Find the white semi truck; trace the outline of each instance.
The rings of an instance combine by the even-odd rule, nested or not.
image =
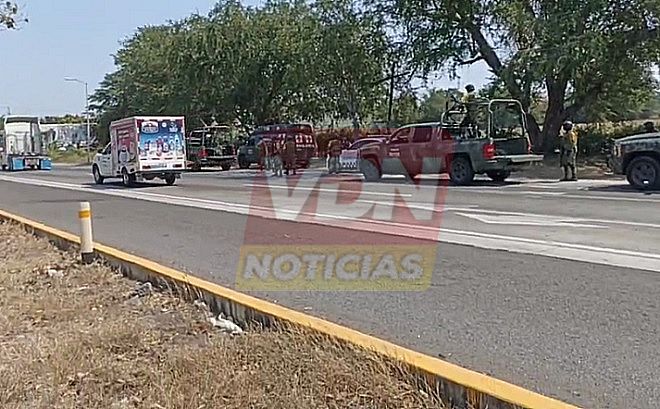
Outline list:
[[[47,153],[47,147],[40,129],[39,117],[21,116],[14,116],[7,116],[2,119],[3,126],[0,139],[0,163],[3,170],[8,170],[13,171],[30,169],[51,170],[51,160]]]

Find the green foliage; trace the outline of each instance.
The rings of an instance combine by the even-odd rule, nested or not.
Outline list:
[[[442,67],[452,67],[484,60],[507,94],[521,101],[527,110],[532,110],[535,99],[544,95],[548,103],[543,116],[543,134],[540,134],[539,123],[533,115],[529,115],[530,129],[539,146],[545,137],[550,147],[562,121],[580,114],[595,119],[614,119],[639,109],[653,94],[656,85],[650,69],[660,58],[659,29],[651,30],[645,19],[660,16],[660,3],[643,0],[586,0],[578,2],[571,0],[447,0],[430,1],[407,0],[373,1],[374,8],[390,14],[407,37],[415,55],[412,64],[426,74]]]
[[[27,18],[23,17],[20,12],[18,5],[12,1],[4,1],[0,3],[0,30],[11,30],[19,28],[20,24],[28,22]]]
[[[581,154],[586,156],[599,155],[608,145],[610,140],[614,140],[637,134],[641,134],[646,132],[643,125],[644,121],[635,121],[633,122],[619,122],[611,123],[591,124],[584,126],[578,128],[579,142],[579,149]],[[657,130],[660,126],[660,122],[655,121],[655,126]]]
[[[100,133],[107,133],[107,125],[114,119],[137,114],[186,114],[189,129],[214,116],[221,122],[232,122],[237,119],[244,125],[300,120],[319,121],[327,117],[352,120],[355,126],[380,103],[385,93],[380,79],[386,74],[378,58],[386,50],[385,34],[373,16],[359,12],[352,1],[321,0],[311,5],[301,0],[267,2],[263,8],[244,7],[236,0],[225,0],[218,3],[208,16],[193,15],[184,20],[161,26],[140,28],[134,36],[125,41],[115,58],[117,70],[106,77],[93,97],[94,108],[100,112]]]

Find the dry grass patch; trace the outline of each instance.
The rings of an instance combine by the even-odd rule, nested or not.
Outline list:
[[[266,330],[250,329],[241,336],[228,336],[210,325],[208,312],[167,293],[154,291],[143,297],[135,297],[136,283],[119,275],[110,268],[101,264],[79,265],[74,255],[57,250],[44,240],[35,238],[14,225],[2,223],[0,227],[0,392],[0,408],[287,408],[443,408],[436,395],[417,383],[416,378],[398,365],[369,352],[353,348],[302,330]]]

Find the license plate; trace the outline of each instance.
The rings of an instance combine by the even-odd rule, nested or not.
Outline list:
[[[151,168],[157,169],[161,168],[165,168],[166,166],[166,164],[162,163],[157,163],[159,164],[155,164],[151,165]]]
[[[247,153],[249,154],[253,154],[255,152],[251,149],[248,149]]]
[[[38,164],[38,160],[34,159],[25,159],[25,165],[30,166],[36,165]]]

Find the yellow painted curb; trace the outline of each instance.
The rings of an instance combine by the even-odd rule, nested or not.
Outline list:
[[[97,253],[107,259],[119,261],[125,265],[131,265],[167,281],[192,287],[198,291],[213,295],[226,303],[237,304],[253,312],[296,325],[306,327],[318,332],[375,352],[413,367],[424,373],[440,386],[441,391],[460,397],[454,400],[461,401],[465,407],[484,409],[511,408],[550,409],[580,409],[575,406],[539,394],[500,380],[418,352],[414,351],[340,325],[296,311],[229,289],[157,263],[95,242],[94,248]],[[80,244],[79,237],[32,220],[0,210],[0,218],[15,221],[37,234],[44,235],[55,241],[63,241],[69,244]]]

